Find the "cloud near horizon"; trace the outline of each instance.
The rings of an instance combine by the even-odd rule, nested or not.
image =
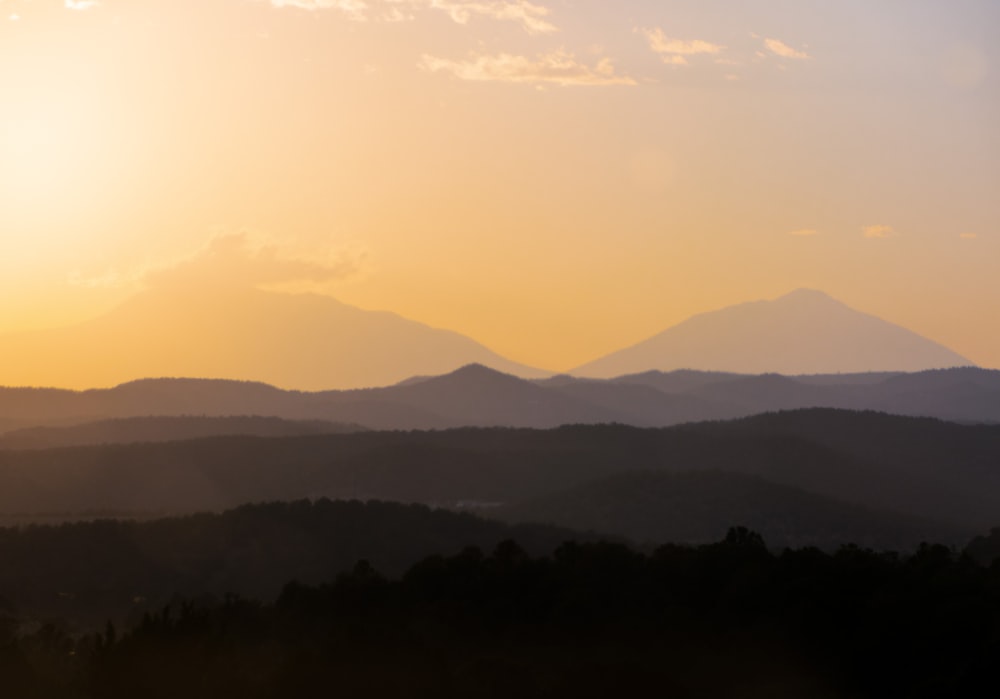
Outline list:
[[[819,231],[815,229],[798,229],[798,230],[789,231],[789,235],[799,237],[811,237],[819,235]]]
[[[503,82],[539,85],[578,86],[604,86],[619,85],[634,86],[637,82],[629,76],[616,74],[611,58],[603,58],[592,67],[578,61],[572,53],[561,50],[532,57],[503,53],[494,55],[474,54],[467,61],[454,61],[425,54],[419,63],[420,67],[429,72],[445,72],[460,80],[483,82]]]

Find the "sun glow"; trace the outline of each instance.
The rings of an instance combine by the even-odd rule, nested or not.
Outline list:
[[[14,101],[13,107],[0,116],[0,159],[5,190],[15,193],[18,199],[36,200],[41,197],[48,199],[55,193],[62,195],[72,192],[75,183],[89,178],[94,170],[100,168],[102,139],[98,104],[79,90],[71,92],[38,90],[31,98]]]

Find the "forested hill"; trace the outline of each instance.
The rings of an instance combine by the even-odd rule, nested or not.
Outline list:
[[[696,548],[665,546],[646,556],[621,545],[565,543],[548,556],[534,557],[510,540],[488,549],[425,557],[399,578],[387,578],[365,560],[320,587],[290,582],[272,605],[230,596],[222,600],[183,601],[144,615],[135,626],[108,625],[100,632],[74,638],[53,625],[23,631],[18,639],[0,624],[0,683],[9,696],[60,699],[123,699],[162,697],[270,699],[330,695],[388,697],[592,697],[661,695],[698,698],[751,697],[849,699],[985,697],[995,694],[996,657],[1000,657],[1000,567],[985,568],[940,546],[925,546],[910,557],[846,547],[831,555],[809,548],[771,554],[758,535],[735,528],[722,541]]]
[[[423,557],[433,554],[453,554],[471,545],[491,549],[500,541],[514,537],[534,554],[546,554],[567,539],[587,540],[595,537],[549,526],[507,525],[459,513],[397,503],[319,500],[247,505],[219,514],[206,513],[141,522],[108,520],[0,529],[0,600],[6,599],[7,613],[26,619],[62,618],[73,623],[103,624],[106,619],[137,620],[144,612],[157,610],[177,596],[212,598],[232,593],[271,600],[290,579],[317,585],[364,559],[395,576]]]
[[[617,474],[638,471],[677,473],[713,471],[739,473],[866,508],[936,520],[974,535],[996,525],[1000,502],[1000,426],[968,426],[878,414],[819,410],[782,413],[738,423],[708,423],[662,429],[641,429],[617,425],[571,426],[548,430],[470,428],[436,432],[377,432],[280,438],[224,437],[157,444],[112,445],[35,451],[0,451],[0,514],[73,513],[95,510],[178,512],[225,509],[249,502],[321,497],[393,500],[454,506],[516,503],[562,491]]]
[[[105,444],[119,444],[189,440],[203,437],[241,435],[267,437],[333,434],[361,431],[366,429],[358,425],[317,420],[290,420],[274,417],[252,416],[154,416],[110,419],[67,426],[32,427],[12,430],[0,436],[0,449],[36,449]]]

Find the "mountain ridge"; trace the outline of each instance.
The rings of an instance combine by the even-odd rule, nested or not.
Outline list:
[[[129,382],[115,388],[79,390],[0,388],[0,433],[28,427],[70,425],[117,418],[199,415],[210,417],[249,415],[358,424],[371,429],[442,429],[465,426],[552,427],[564,424],[620,423],[643,427],[662,427],[693,421],[731,419],[776,410],[818,407],[878,411],[902,415],[934,417],[957,422],[1000,423],[1000,371],[970,367],[910,373],[787,376],[774,374],[750,375],[684,371],[666,373],[655,371],[609,379],[592,379],[564,376],[532,382],[475,364],[445,374],[378,388],[311,392],[282,390],[260,382],[196,379],[149,379]]]
[[[797,289],[775,299],[750,301],[695,315],[640,342],[577,367],[569,373],[585,377],[604,378],[648,371],[686,369],[758,374],[765,373],[800,374],[855,373],[878,371],[916,371],[974,365],[968,359],[937,343],[900,326],[854,309],[818,290]]]
[[[418,374],[440,374],[476,361],[511,374],[533,378],[547,376],[549,372],[511,361],[470,338],[454,331],[432,327],[390,312],[365,310],[318,294],[285,294],[249,289],[224,289],[205,295],[149,290],[141,292],[102,316],[70,327],[4,335],[0,344],[0,382],[37,385],[88,386],[113,386],[151,376],[206,376],[234,380],[252,379],[293,390],[346,389],[388,385]],[[4,379],[4,368],[20,371],[18,380]]]

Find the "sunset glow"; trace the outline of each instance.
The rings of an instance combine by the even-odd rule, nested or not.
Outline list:
[[[695,314],[808,286],[939,342],[984,367],[1000,367],[1000,43],[1000,5],[992,0],[796,2],[600,0],[0,0],[0,334],[67,326],[102,316],[143,290],[186,285],[210,297],[224,287],[319,293],[367,310],[381,310],[466,335],[515,362],[562,372],[650,336]],[[42,380],[40,367],[4,367],[0,385]],[[65,366],[51,380],[82,388]],[[173,311],[154,319],[170,335]],[[212,341],[210,335],[177,339],[189,345]]]

